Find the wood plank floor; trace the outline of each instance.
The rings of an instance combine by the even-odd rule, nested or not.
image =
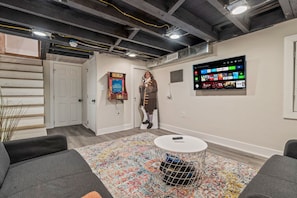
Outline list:
[[[118,132],[97,136],[92,131],[87,129],[81,125],[73,125],[75,126],[59,127],[47,130],[49,136],[50,135],[59,134],[67,136],[68,146],[69,150],[70,149],[103,142],[137,134],[147,132],[154,134],[158,136],[162,135],[175,134],[166,130],[158,129],[142,130],[138,128],[133,129],[124,131]],[[259,156],[254,155],[222,146],[207,142],[208,143],[208,147],[207,151],[214,153],[221,156],[243,162],[252,166],[256,168],[260,168],[267,159]]]

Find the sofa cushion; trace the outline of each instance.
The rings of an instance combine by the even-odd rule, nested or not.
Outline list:
[[[6,150],[2,142],[0,142],[0,187],[1,187],[4,180],[6,176],[7,172],[9,168],[10,163],[10,159]]]
[[[258,173],[246,187],[240,195],[239,198],[247,198],[251,197],[256,194],[260,194],[263,196],[274,198],[296,198],[297,196],[297,185],[296,183],[280,179],[276,177],[262,174]],[[286,168],[284,167],[279,167],[282,168]]]
[[[30,159],[49,154],[65,150],[67,150],[67,140],[65,136],[59,135],[53,135],[49,136],[43,136],[25,139],[21,139],[10,141],[4,142],[4,145],[10,158],[11,164]]]
[[[285,180],[287,181],[296,183],[297,186],[297,160],[294,158],[283,156],[278,155],[274,155],[270,158],[269,158],[261,168],[259,171],[259,173],[266,175],[272,176],[272,177]]]
[[[61,179],[74,174],[87,173],[85,172],[91,173],[91,169],[81,156],[74,150],[68,150],[59,152],[44,156],[45,157],[38,157],[33,159],[27,160],[17,163],[11,165],[6,175],[5,180],[2,185],[1,191],[9,195],[24,191],[42,184],[53,182],[57,179]]]
[[[99,192],[103,198],[112,198],[111,194],[108,191],[102,183],[97,177],[96,175],[91,172],[85,172],[83,173],[75,174],[57,178],[53,180],[46,182],[39,183],[34,185],[29,188],[22,189],[21,191],[15,191],[14,194],[9,194],[8,198],[60,198],[67,197],[71,198],[75,197],[79,198],[91,191],[95,191]]]

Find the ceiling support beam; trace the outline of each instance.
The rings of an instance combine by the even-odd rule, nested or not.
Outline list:
[[[132,51],[140,53],[142,52],[139,49],[141,48],[142,51],[151,56],[158,57],[162,56],[168,53],[164,52],[163,54],[160,54],[159,50],[158,52],[152,51],[152,50],[147,48],[146,46],[142,46],[137,44],[128,42],[126,41],[122,41],[119,45],[118,47],[126,49],[129,51]]]
[[[139,31],[139,29],[136,29],[134,30],[129,34],[128,39],[133,39]]]
[[[238,28],[243,32],[246,33],[250,32],[249,31],[249,22],[250,21],[246,22],[241,18],[231,15],[218,0],[206,0],[214,7],[223,15],[230,21]]]
[[[125,3],[138,9],[162,20],[172,25],[180,28],[193,35],[206,41],[212,41],[217,40],[218,36],[215,32],[212,31],[212,27],[204,21],[197,19],[195,20],[197,25],[197,27],[195,27],[191,24],[189,24],[176,17],[171,15],[164,11],[157,8],[143,0],[121,0]]]
[[[47,53],[60,55],[67,56],[81,58],[89,59],[89,56],[91,55],[83,55],[72,52],[66,52],[65,50],[61,51],[62,50],[57,50],[49,49],[49,52]]]
[[[53,51],[57,51],[69,53],[74,53],[74,51],[70,49],[58,47],[54,45],[55,46],[51,46],[49,49]],[[93,52],[89,52],[75,51],[75,54],[86,56],[93,55]]]
[[[50,47],[50,43],[46,41],[41,41],[41,54],[40,55],[42,60],[45,60],[46,58],[46,54],[49,50]]]
[[[115,47],[119,45],[122,40],[123,39],[118,39],[115,43],[114,45],[109,48],[109,52],[112,52]]]
[[[284,15],[286,18],[287,19],[291,19],[297,17],[297,0],[280,0],[279,3],[283,11]]]
[[[171,15],[186,1],[184,0],[178,0],[168,11],[167,13],[170,15]]]

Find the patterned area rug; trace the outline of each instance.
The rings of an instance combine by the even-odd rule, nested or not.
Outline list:
[[[195,188],[185,188],[170,186],[162,182],[156,182],[158,171],[155,164],[160,161],[156,156],[156,148],[153,141],[157,136],[150,133],[140,133],[142,134],[127,137],[111,141],[79,148],[76,149],[88,163],[94,172],[101,180],[112,194],[114,198],[118,198],[127,197],[132,198],[136,197],[143,198],[156,197],[209,198],[221,198],[225,197],[232,198],[238,197],[239,194],[246,185],[255,175],[258,170],[246,164],[219,156],[209,152],[206,153],[205,166],[205,173],[202,179],[200,186]]]

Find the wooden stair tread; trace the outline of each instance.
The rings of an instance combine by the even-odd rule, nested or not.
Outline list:
[[[22,104],[20,105],[3,105],[3,107],[38,107],[39,106],[44,107],[44,104]]]
[[[44,79],[40,79],[30,78],[14,78],[4,77],[0,77],[0,79],[6,79],[19,80],[33,80],[40,81],[44,81]]]
[[[0,69],[0,71],[6,71],[19,72],[33,73],[38,73],[43,74],[43,71],[27,71],[23,70],[9,69]]]
[[[20,98],[25,97],[44,97],[44,95],[1,95],[4,97],[16,97]]]
[[[45,87],[26,87],[12,86],[4,86],[6,85],[0,87],[3,89],[3,88],[16,89],[24,89],[22,88],[27,89],[42,89]]]
[[[16,131],[26,130],[29,129],[44,128],[45,128],[45,124],[40,124],[36,125],[30,125],[18,127],[17,126]]]
[[[18,64],[34,66],[43,66],[42,62],[43,61],[38,58],[34,58],[22,57],[14,55],[12,55],[0,54],[0,62],[7,63]]]
[[[43,114],[27,114],[19,116],[17,117],[23,118],[38,117],[43,117],[46,115],[42,113]],[[12,115],[13,116],[8,116],[2,117],[5,119],[12,118],[16,117]]]

